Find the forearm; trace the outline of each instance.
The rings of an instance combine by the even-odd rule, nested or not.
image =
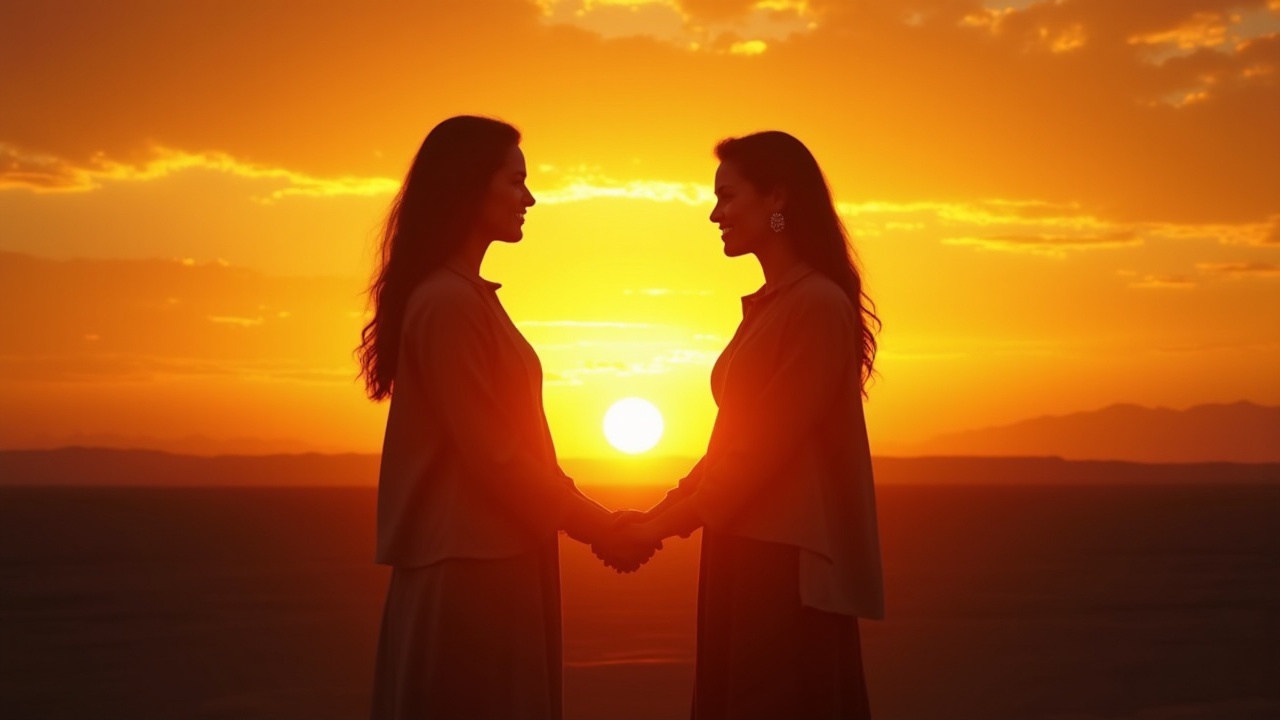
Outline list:
[[[581,493],[576,491],[570,498],[561,527],[573,539],[590,544],[604,535],[610,528],[613,522],[613,513]]]
[[[665,507],[662,511],[653,515],[643,524],[646,530],[655,540],[660,541],[673,536],[686,537],[704,524],[696,504],[688,496],[678,500]]]
[[[701,479],[704,463],[708,462],[704,455],[686,476],[679,481],[676,487],[670,490],[662,500],[647,511],[650,516],[658,516],[674,505],[691,496],[698,486]]]

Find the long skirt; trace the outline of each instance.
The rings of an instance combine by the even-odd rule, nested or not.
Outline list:
[[[692,713],[693,720],[779,720],[788,719],[825,720],[868,720],[870,714],[856,618],[802,607],[799,588],[799,552],[798,548],[718,533],[704,529],[700,571],[695,692]]]
[[[450,559],[420,568],[393,568],[383,616],[376,662],[372,716],[373,720],[560,720],[562,716],[562,654],[558,550],[554,547],[516,557],[490,560]]]

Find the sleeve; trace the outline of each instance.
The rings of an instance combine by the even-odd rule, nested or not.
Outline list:
[[[466,474],[491,498],[536,533],[554,532],[565,524],[576,497],[571,483],[556,466],[539,462],[533,452],[520,444],[527,434],[517,431],[511,409],[512,398],[503,398],[489,376],[495,350],[486,341],[484,308],[471,302],[435,303],[421,305],[410,327],[423,382],[439,400],[442,424],[458,451]]]
[[[663,499],[648,511],[653,514],[659,514],[674,504],[692,495],[696,489],[701,479],[704,466],[707,462],[707,456],[704,455],[695,465],[684,478],[679,481],[676,487],[670,490]]]
[[[744,399],[727,408],[732,415],[716,418],[725,439],[720,452],[710,461],[690,498],[703,522],[712,528],[730,521],[766,484],[783,475],[782,470],[840,394],[836,390],[849,374],[857,328],[853,309],[841,298],[816,293],[799,298],[779,337],[776,365],[758,389],[749,389]]]

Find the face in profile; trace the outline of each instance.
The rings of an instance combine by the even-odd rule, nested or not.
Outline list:
[[[770,217],[778,204],[775,198],[761,193],[739,173],[732,163],[722,161],[715,174],[715,192],[717,201],[709,219],[720,228],[725,256],[735,257],[754,252],[764,244],[773,240],[769,223]]]
[[[477,226],[479,231],[486,239],[512,243],[521,241],[526,210],[535,204],[535,200],[526,185],[526,165],[524,156],[519,146],[512,146],[503,165],[492,178],[481,206]]]

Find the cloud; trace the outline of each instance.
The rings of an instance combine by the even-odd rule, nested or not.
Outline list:
[[[698,183],[640,179],[620,180],[597,174],[572,174],[563,178],[554,187],[544,190],[534,190],[539,203],[552,204],[570,203],[604,198],[642,200],[657,202],[677,202],[694,206],[709,206],[715,203],[714,191],[708,186]]]
[[[633,289],[629,288],[623,290],[623,294],[629,296],[639,295],[650,297],[666,297],[670,296],[683,297],[710,297],[713,293],[708,290],[680,290],[665,288],[655,288]]]
[[[837,208],[854,235],[874,237],[892,233],[915,232],[942,232],[949,235],[948,244],[1012,250],[1034,251],[1038,248],[1071,247],[1082,249],[1174,241],[1210,240],[1228,246],[1270,246],[1280,244],[1280,213],[1257,222],[1219,223],[1125,222],[1108,219],[1075,203],[1056,203],[1038,200],[987,199],[970,202],[947,202],[927,201],[900,203],[877,201],[838,204]],[[999,229],[1009,230],[998,234],[991,231]]]
[[[759,55],[768,48],[766,40],[781,39],[800,33],[810,32],[818,27],[821,13],[818,4],[804,0],[535,0],[544,24],[570,26],[596,33],[606,38],[653,38],[688,52],[741,55]]]
[[[258,202],[271,203],[290,197],[391,196],[400,188],[401,180],[381,177],[351,177],[319,178],[282,168],[271,168],[243,161],[221,152],[199,153],[153,146],[150,159],[140,164],[120,162],[98,153],[89,164],[79,166],[55,156],[24,152],[13,146],[0,143],[0,190],[25,190],[38,193],[85,192],[102,189],[107,183],[137,183],[161,180],[184,172],[211,171],[252,181],[264,182],[275,187],[255,197]],[[709,186],[697,183],[643,179],[620,180],[581,168],[561,173],[557,183],[546,189],[534,188],[539,203],[558,204],[605,198],[674,202],[700,206],[714,203],[714,194]],[[549,165],[542,168],[554,177],[556,168]]]
[[[965,236],[944,238],[942,242],[949,245],[971,246],[986,250],[1035,254],[1057,258],[1065,258],[1068,252],[1095,249],[1109,249],[1142,245],[1142,239],[1133,234],[1122,232],[1108,235],[1088,236],[1055,236],[1045,235],[991,236],[981,237]]]
[[[107,9],[83,1],[82,23],[66,23],[56,4],[27,3],[22,14],[0,15],[0,80],[8,102],[0,118],[0,140],[30,156],[9,166],[4,182],[25,187],[83,187],[92,183],[73,170],[93,167],[92,153],[128,159],[151,139],[169,148],[215,149],[240,162],[288,170],[320,184],[281,179],[261,196],[287,188],[298,194],[353,193],[368,179],[382,179],[387,194],[430,123],[461,109],[483,109],[515,120],[541,159],[556,164],[595,163],[604,175],[623,179],[637,156],[677,183],[697,178],[714,138],[753,127],[773,95],[757,83],[736,83],[748,61],[760,81],[783,88],[773,115],[811,144],[844,198],[956,199],[1020,195],[1107,208],[1111,217],[1179,222],[1238,222],[1274,213],[1278,170],[1261,160],[1280,153],[1274,97],[1280,74],[1279,14],[1263,0],[1123,3],[921,0],[910,2],[691,2],[494,1],[481,3],[378,3],[371,7],[328,4],[306,15],[306,32],[274,32],[299,20],[289,3],[258,3],[250,22],[237,22],[222,6],[208,8],[209,32],[193,37],[188,5],[163,2],[143,15],[130,5]],[[767,52],[748,58],[730,54],[734,42],[766,42]],[[527,78],[554,78],[555,97],[533,91]],[[427,93],[405,93],[423,77],[438,79]],[[68,159],[70,168],[38,161],[39,155]],[[512,73],[501,57],[519,57],[522,73]],[[1229,27],[1221,45],[1212,27]]]
[[[188,378],[230,378],[255,381],[280,381],[350,385],[355,381],[355,366],[314,367],[302,361],[243,360],[234,361],[195,357],[180,357],[125,353],[94,353],[90,354],[37,356],[27,355],[0,355],[0,374],[6,382],[94,383],[109,382],[152,382],[165,379]]]
[[[1127,42],[1132,45],[1158,45],[1171,44],[1183,50],[1218,47],[1224,45],[1228,40],[1228,31],[1232,17],[1223,12],[1200,11],[1193,13],[1173,27],[1157,31],[1135,34],[1128,37]]]
[[[1144,277],[1129,283],[1129,287],[1144,289],[1190,289],[1196,286],[1194,279],[1185,275],[1145,275]]]
[[[208,316],[207,319],[212,323],[244,328],[261,327],[265,322],[265,318],[261,316],[253,317],[221,316]]]
[[[730,47],[730,53],[737,55],[759,55],[765,53],[769,46],[764,41],[756,40],[734,42]]]
[[[520,327],[535,328],[589,328],[598,329],[602,328],[617,329],[646,329],[654,327],[652,324],[620,322],[595,321],[561,320],[547,321],[534,320],[530,321],[521,321],[517,323]]]
[[[204,170],[267,183],[277,187],[257,199],[264,202],[273,202],[289,197],[318,197],[391,195],[399,188],[400,182],[389,178],[347,176],[328,178],[315,177],[283,168],[269,167],[239,160],[224,152],[197,153],[158,146],[151,147],[149,160],[136,164],[115,161],[98,152],[87,164],[77,165],[65,159],[41,153],[25,152],[13,145],[0,143],[0,190],[23,189],[35,192],[83,192],[98,189],[108,182],[130,183],[152,181],[189,171]]]
[[[690,367],[703,369],[712,367],[720,354],[720,349],[706,350],[673,347],[661,353],[640,360],[618,361],[587,361],[556,371],[553,376],[547,375],[548,384],[581,386],[597,377],[622,378],[659,375]],[[610,343],[597,343],[595,347],[603,349],[616,349],[622,344]]]
[[[1245,278],[1280,278],[1280,264],[1264,262],[1242,262],[1240,263],[1198,263],[1196,267],[1202,273],[1236,279]]]
[[[1269,246],[1280,245],[1280,214],[1270,216],[1264,221],[1234,224],[1216,223],[1198,224],[1148,223],[1141,226],[1142,231],[1151,237],[1174,240],[1213,239],[1224,245],[1255,246]]]

